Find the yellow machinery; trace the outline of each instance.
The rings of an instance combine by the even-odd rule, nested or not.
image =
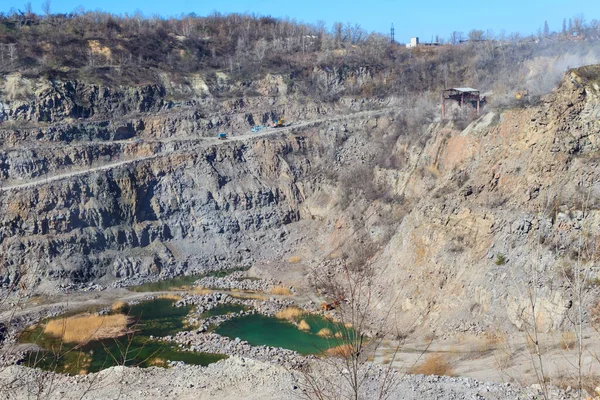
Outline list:
[[[514,92],[514,95],[517,100],[521,100],[528,96],[528,90],[522,90],[520,91]]]
[[[273,123],[273,127],[276,128],[284,127],[285,125],[285,120],[282,118],[280,118]]]

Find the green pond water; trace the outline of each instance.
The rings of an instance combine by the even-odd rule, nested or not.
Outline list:
[[[132,327],[135,332],[115,339],[107,339],[92,341],[82,346],[74,344],[61,344],[59,339],[43,334],[43,328],[39,327],[25,332],[21,338],[22,342],[35,343],[44,350],[28,354],[26,365],[59,372],[77,373],[81,371],[96,372],[114,365],[122,365],[146,367],[153,365],[164,366],[167,360],[176,361],[182,361],[189,364],[207,365],[226,357],[222,355],[179,351],[178,348],[167,343],[151,340],[150,336],[161,336],[172,335],[184,329],[183,319],[190,311],[191,307],[173,307],[174,301],[167,299],[155,299],[126,308],[122,311],[133,319]]]
[[[136,286],[132,286],[127,289],[136,292],[147,292],[166,291],[170,291],[179,289],[187,287],[193,285],[194,282],[205,276],[203,275],[192,275],[188,276],[181,276],[174,278],[166,280],[156,282],[152,282]]]
[[[266,345],[294,350],[302,354],[317,354],[321,353],[329,348],[338,346],[342,344],[341,340],[333,337],[323,337],[316,334],[323,328],[329,329],[333,335],[337,332],[342,332],[345,338],[354,333],[342,325],[316,315],[309,315],[301,317],[311,328],[306,331],[299,330],[297,326],[288,321],[259,314],[253,314],[246,316],[235,318],[225,322],[216,328],[215,333],[232,338],[238,337],[254,346]]]
[[[228,275],[236,271],[240,271],[243,269],[231,269],[227,270],[212,271],[204,274],[181,276],[170,279],[129,287],[128,289],[135,292],[147,292],[168,291],[185,290],[185,288],[193,285],[198,280],[206,276],[223,277]]]

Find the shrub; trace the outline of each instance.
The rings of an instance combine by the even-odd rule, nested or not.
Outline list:
[[[507,264],[506,263],[506,258],[504,254],[498,253],[496,256],[495,264],[499,266]]]
[[[276,318],[283,319],[292,320],[296,319],[301,316],[305,313],[304,311],[296,307],[289,307],[275,314]]]
[[[301,320],[299,324],[298,325],[298,329],[305,331],[309,331],[310,330],[310,326],[305,320]]]
[[[350,344],[345,344],[339,346],[328,349],[326,352],[328,356],[335,357],[345,358],[349,357],[349,356],[353,350],[353,346]]]
[[[576,342],[576,337],[575,333],[571,331],[566,331],[568,332],[562,332],[561,343],[561,348],[564,350],[571,350],[575,348]]]
[[[122,301],[118,301],[112,304],[111,309],[113,311],[119,311],[123,309],[127,306],[127,303]]]
[[[213,292],[213,290],[205,288],[198,286],[194,287],[193,287],[191,291],[192,294],[200,295],[204,295],[209,294]]]
[[[332,333],[330,329],[326,328],[322,328],[318,333],[319,336],[326,337],[331,337],[332,335]]]
[[[447,359],[447,356],[437,354],[429,356],[420,364],[410,369],[410,374],[434,375],[454,376],[455,372]]]
[[[158,297],[160,299],[165,299],[172,300],[176,301],[181,300],[182,297],[181,296],[177,294],[167,293],[168,294],[163,294]]]
[[[283,295],[288,296],[292,294],[290,288],[282,286],[276,286],[272,288],[270,292],[275,295]]]
[[[598,301],[589,309],[590,315],[590,320],[594,327],[595,328],[597,328],[600,324],[600,301]]]
[[[6,76],[4,85],[2,89],[4,95],[8,101],[23,101],[28,99],[31,95],[31,83],[28,79],[24,79],[18,74],[11,74]],[[0,80],[0,84],[2,83]]]

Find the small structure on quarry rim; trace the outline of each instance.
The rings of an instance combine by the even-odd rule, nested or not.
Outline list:
[[[458,102],[461,107],[467,102],[477,109],[477,115],[480,111],[481,102],[486,100],[485,98],[480,96],[480,91],[477,89],[466,87],[460,87],[458,88],[452,88],[444,90],[441,97],[442,105],[442,119],[445,119],[445,110],[446,106],[445,101],[448,100],[454,100]]]

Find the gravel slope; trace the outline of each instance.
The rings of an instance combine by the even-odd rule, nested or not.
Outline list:
[[[13,366],[0,372],[0,389],[8,399],[22,399],[35,397],[39,390],[42,398],[57,399],[109,399],[217,399],[221,400],[236,399],[268,400],[302,398],[302,393],[297,383],[298,375],[278,366],[242,358],[233,357],[204,368],[184,365],[170,369],[154,368],[145,369],[114,367],[95,374],[72,377],[52,374],[19,366]],[[390,399],[416,400],[421,399],[533,399],[538,397],[530,390],[502,384],[483,383],[467,378],[410,375],[401,378]],[[570,398],[563,393],[552,393],[552,398]],[[376,381],[370,381],[369,385],[375,385]]]

